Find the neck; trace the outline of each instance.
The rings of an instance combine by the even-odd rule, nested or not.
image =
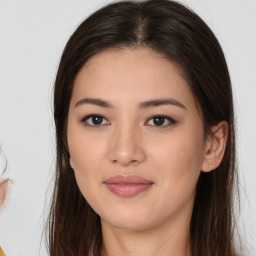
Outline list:
[[[116,228],[102,220],[102,229],[103,241],[101,249],[101,256],[152,256],[158,255],[165,256],[190,256],[191,254],[190,250],[189,235],[190,219],[184,223],[184,218],[182,223],[178,220],[174,221],[165,222],[161,225],[159,225],[155,228],[140,230],[131,230]]]

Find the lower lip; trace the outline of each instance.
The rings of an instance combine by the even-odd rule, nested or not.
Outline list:
[[[152,185],[151,183],[147,184],[123,184],[109,183],[105,183],[109,190],[113,193],[119,196],[128,198],[129,197],[133,197],[149,189]]]

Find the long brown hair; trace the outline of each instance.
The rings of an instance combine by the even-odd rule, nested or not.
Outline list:
[[[234,237],[235,220],[234,216],[234,196],[237,189],[236,182],[237,178],[235,148],[235,135],[232,90],[228,69],[223,52],[218,41],[212,31],[197,14],[177,2],[165,0],[152,0],[150,1],[123,1],[111,4],[97,11],[83,21],[73,34],[67,43],[61,58],[56,78],[54,92],[54,116],[56,128],[56,149],[57,153],[55,185],[48,222],[48,248],[51,256],[70,255],[79,256],[92,255],[99,255],[99,251],[102,240],[99,216],[94,212],[80,192],[75,179],[74,173],[69,164],[69,151],[67,145],[67,120],[74,79],[81,68],[90,57],[107,48],[142,47],[148,47],[177,63],[183,70],[193,95],[202,114],[205,130],[205,134],[209,134],[211,127],[224,120],[228,121],[229,127],[227,145],[223,160],[219,167],[210,173],[201,173],[198,182],[190,228],[190,241],[193,256],[236,256]]]

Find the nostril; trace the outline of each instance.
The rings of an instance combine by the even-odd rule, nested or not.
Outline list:
[[[112,162],[114,164],[119,164],[123,166],[136,165],[140,162],[139,161],[135,159],[135,160],[119,159],[113,159]]]

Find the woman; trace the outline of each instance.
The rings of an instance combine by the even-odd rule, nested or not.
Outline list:
[[[55,187],[49,219],[49,252],[51,256],[56,255],[158,255],[233,256],[238,254],[234,241],[235,221],[233,217],[233,202],[236,190],[235,141],[234,118],[231,83],[224,55],[218,42],[211,30],[197,15],[182,5],[172,1],[161,0],[136,2],[128,1],[112,4],[95,12],[80,25],[71,37],[64,50],[60,63],[55,83],[54,102],[54,115],[56,127],[57,159]]]

